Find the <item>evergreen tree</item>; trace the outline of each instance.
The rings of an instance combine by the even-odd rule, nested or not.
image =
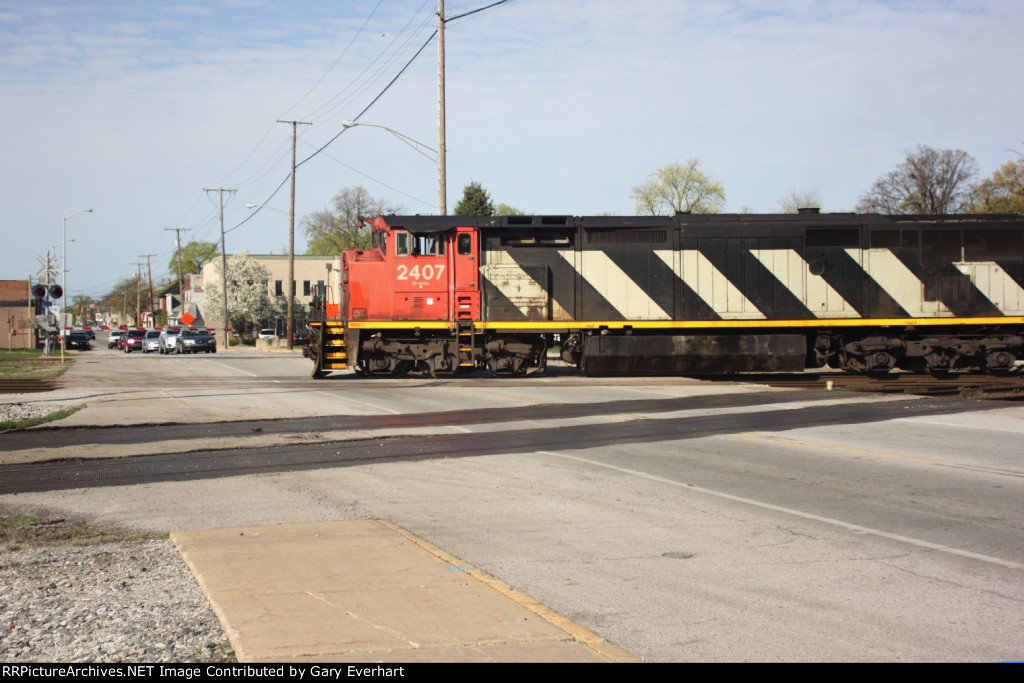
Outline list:
[[[481,184],[475,181],[472,181],[465,187],[463,196],[454,209],[453,215],[469,215],[490,216],[494,215],[494,206],[488,192],[483,188]]]

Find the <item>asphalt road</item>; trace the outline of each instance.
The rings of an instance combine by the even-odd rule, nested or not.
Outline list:
[[[268,473],[3,495],[0,504],[47,509],[91,521],[161,532],[284,522],[377,518],[393,521],[650,661],[984,661],[1021,659],[1024,625],[1024,469],[1021,460],[1024,408],[1020,404],[788,392],[675,378],[584,378],[558,373],[530,380],[307,380],[308,362],[294,355],[235,352],[187,358],[97,351],[82,356],[67,381],[90,405],[61,424],[68,426],[251,421],[250,433],[143,438],[144,429],[129,429],[129,443],[69,443],[70,433],[54,432],[51,445],[17,449],[0,434],[1,462],[157,454],[244,448],[270,456],[286,448],[306,454],[386,443],[413,456],[418,443],[434,447],[422,458]],[[466,439],[487,447],[451,458]],[[323,418],[290,432],[287,419]],[[486,421],[465,419],[481,409],[496,409]]]

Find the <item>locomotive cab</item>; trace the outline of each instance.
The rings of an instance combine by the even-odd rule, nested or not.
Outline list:
[[[343,319],[351,323],[363,321],[389,322],[406,321],[448,322],[479,319],[479,303],[477,261],[477,235],[474,227],[455,227],[438,231],[437,226],[389,225],[385,216],[371,220],[371,249],[349,251],[342,254]]]
[[[478,232],[475,227],[457,225],[457,218],[417,217],[387,217],[370,219],[371,249],[349,251],[342,254],[342,312],[347,358],[359,373],[371,375],[390,375],[414,372],[448,375],[471,371],[476,367],[474,322],[480,319]]]

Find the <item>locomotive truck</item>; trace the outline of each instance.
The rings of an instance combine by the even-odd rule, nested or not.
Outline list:
[[[393,376],[414,373],[449,376],[485,369],[498,376],[522,376],[544,371],[549,348],[559,346],[562,359],[587,374],[688,374],[757,371],[799,371],[826,366],[864,373],[903,370],[938,373],[954,371],[1013,372],[1024,351],[1024,215],[891,216],[870,214],[824,214],[812,209],[795,214],[679,214],[671,217],[475,216],[379,216],[365,221],[371,232],[371,248],[341,254],[340,293],[321,289],[313,300],[309,357],[314,361],[313,378],[349,367],[366,376]]]

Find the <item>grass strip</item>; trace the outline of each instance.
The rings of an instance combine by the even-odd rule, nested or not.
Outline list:
[[[60,410],[41,416],[19,420],[14,420],[0,421],[0,432],[19,430],[62,419],[75,413],[85,407],[85,403],[69,408]]]

